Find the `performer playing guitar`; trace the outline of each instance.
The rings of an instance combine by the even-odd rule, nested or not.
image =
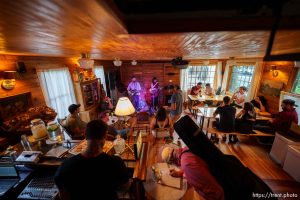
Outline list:
[[[139,111],[139,102],[141,87],[139,82],[135,80],[137,79],[135,78],[137,77],[133,76],[131,81],[127,88],[128,92],[132,99],[133,105],[135,107],[136,111]]]
[[[153,112],[157,110],[158,104],[159,88],[159,84],[156,77],[153,77],[150,90],[151,96],[151,104],[150,108]]]

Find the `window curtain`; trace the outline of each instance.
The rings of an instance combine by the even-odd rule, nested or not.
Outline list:
[[[239,66],[239,65],[244,66],[250,65],[255,67],[253,74],[252,80],[251,82],[251,86],[248,91],[246,95],[246,101],[250,101],[253,99],[257,92],[259,88],[259,82],[262,75],[263,69],[263,62],[260,60],[236,60],[238,61],[231,60],[227,60],[225,70],[222,82],[222,91],[227,91],[227,86],[229,83],[231,74],[229,73],[230,71],[230,67],[234,65]]]
[[[187,93],[188,89],[191,89],[189,88],[188,87],[188,68],[186,69],[181,69],[180,72],[180,88],[181,88],[184,101],[187,100]]]
[[[69,114],[68,108],[70,104],[76,103],[73,86],[68,68],[64,67],[65,68],[47,69],[37,69],[37,72],[38,76],[41,86],[42,90],[47,106],[51,107],[52,108],[57,112],[58,116],[58,118],[63,118]]]
[[[106,94],[107,94],[106,88],[106,84],[104,71],[103,66],[95,66],[94,68],[94,72],[97,78],[100,78],[101,82],[102,85],[104,89]]]
[[[221,88],[222,82],[222,62],[220,61],[218,61],[216,67],[215,77],[214,82],[214,89],[217,90],[220,86]]]
[[[259,82],[261,79],[261,78],[263,71],[263,62],[261,61],[257,61],[255,64],[255,68],[253,73],[253,77],[251,82],[251,86],[248,91],[246,99],[246,101],[250,101],[254,98],[257,93],[259,89]]]

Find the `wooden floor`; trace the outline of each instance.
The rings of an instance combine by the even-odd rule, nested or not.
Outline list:
[[[220,142],[216,146],[225,154],[230,154],[235,156],[246,166],[259,177],[272,189],[273,193],[285,195],[290,194],[297,194],[297,198],[291,198],[287,197],[278,199],[300,199],[300,183],[296,182],[293,178],[286,173],[280,165],[275,163],[270,157],[269,154],[272,145],[263,145],[258,143],[256,137],[238,136],[239,142],[235,144]],[[155,144],[151,144],[152,148],[150,150],[149,154],[148,167],[157,162],[156,158],[159,153],[159,148],[163,145],[162,141],[157,140]],[[187,198],[190,200],[200,200],[203,198],[199,197],[195,191],[192,198]],[[174,142],[176,142],[178,137],[175,133],[174,138]]]

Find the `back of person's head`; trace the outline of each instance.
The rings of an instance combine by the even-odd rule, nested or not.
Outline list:
[[[162,162],[166,162],[169,163],[172,159],[174,148],[168,147],[169,146],[165,147],[164,147],[161,153],[161,160]]]
[[[244,109],[246,112],[250,111],[254,111],[254,107],[252,103],[248,102],[245,102],[244,105]]]
[[[167,113],[165,108],[161,107],[160,107],[158,111],[157,110],[157,114],[156,117],[158,121],[164,121],[167,117]]]
[[[266,106],[266,100],[264,96],[261,95],[257,97],[260,99],[260,100],[263,106]]]
[[[192,91],[198,90],[197,86],[193,86],[192,89]]]
[[[176,87],[173,85],[169,85],[168,88],[170,90],[172,90]]]
[[[105,139],[107,130],[107,126],[104,121],[98,120],[93,120],[89,122],[88,121],[86,128],[86,139],[89,140],[101,140]]]
[[[229,96],[225,96],[223,99],[223,101],[225,104],[229,104],[230,100],[230,97]]]
[[[197,85],[201,86],[202,84],[202,82],[198,82]]]
[[[206,87],[210,87],[210,83],[206,83],[205,87],[206,85]]]

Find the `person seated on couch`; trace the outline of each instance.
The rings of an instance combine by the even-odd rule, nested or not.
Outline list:
[[[174,177],[186,177],[187,181],[195,190],[199,195],[205,199],[214,200],[224,200],[224,193],[223,189],[211,173],[209,167],[205,161],[198,156],[192,153],[187,147],[181,148],[175,148],[171,146],[165,146],[161,148],[161,155],[160,153],[158,159],[164,162],[176,164],[182,168],[180,170],[170,169],[170,175]]]

